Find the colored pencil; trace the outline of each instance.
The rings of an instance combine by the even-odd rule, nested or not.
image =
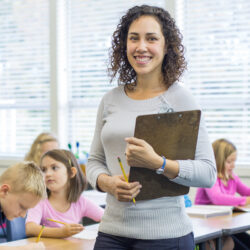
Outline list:
[[[42,227],[36,240],[36,242],[39,242],[41,236],[45,226],[43,224]]]
[[[60,223],[61,224],[66,225],[66,223],[56,220],[48,218],[46,219],[48,220],[56,223]]]
[[[124,177],[125,180],[128,184],[128,179],[122,164],[120,157],[117,157],[119,163]],[[133,198],[133,203],[136,204],[135,198]]]

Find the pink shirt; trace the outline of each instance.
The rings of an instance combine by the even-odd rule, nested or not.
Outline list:
[[[240,178],[234,174],[233,175],[233,179],[229,179],[227,186],[225,186],[221,179],[217,178],[216,182],[212,188],[198,188],[195,199],[195,204],[204,204],[223,205],[238,206],[242,206],[246,204],[246,197],[250,195],[250,188],[241,182]],[[242,196],[235,196],[236,193],[240,194]]]
[[[61,227],[64,225],[46,220],[49,218],[63,222],[68,223],[74,223],[78,224],[81,220],[85,216],[99,222],[101,220],[104,210],[100,207],[88,199],[83,197],[83,195],[81,195],[78,201],[73,204],[72,202],[70,207],[67,211],[63,213],[55,210],[50,203],[48,199],[43,200],[38,203],[34,208],[28,210],[27,218],[25,223],[32,222],[50,227]]]

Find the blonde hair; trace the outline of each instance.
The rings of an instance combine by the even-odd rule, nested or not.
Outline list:
[[[46,196],[46,187],[44,182],[44,178],[42,172],[38,166],[33,162],[24,161],[19,163],[18,163],[6,169],[2,175],[0,177],[0,184],[9,184],[11,187],[10,192],[17,193],[22,193],[26,192],[34,194],[36,197],[45,198]]]
[[[40,160],[42,155],[41,148],[42,144],[46,142],[50,142],[53,141],[58,142],[58,139],[53,134],[49,133],[42,133],[38,135],[31,146],[31,147],[24,160],[29,161],[33,161],[38,165],[40,164]]]
[[[219,139],[215,141],[214,141],[212,145],[213,147],[216,163],[217,169],[217,174],[220,179],[222,179],[226,178],[225,169],[225,162],[228,157],[229,156],[233,153],[237,151],[236,146],[231,142],[225,139]],[[231,175],[228,177],[232,179],[233,178]]]

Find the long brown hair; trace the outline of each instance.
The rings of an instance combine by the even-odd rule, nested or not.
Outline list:
[[[129,84],[132,86],[136,86],[136,73],[128,61],[126,52],[127,46],[127,37],[129,28],[133,21],[137,19],[142,16],[151,16],[155,18],[160,25],[165,39],[166,54],[163,60],[162,67],[162,73],[164,82],[168,87],[178,80],[182,74],[186,67],[186,64],[184,56],[184,48],[181,43],[182,39],[182,35],[176,25],[174,20],[167,11],[161,8],[147,5],[140,6],[136,6],[129,9],[125,15],[121,19],[113,35],[112,46],[110,52],[110,67],[108,70],[112,82],[117,75],[118,77],[118,84]]]
[[[68,178],[69,185],[68,188],[67,200],[71,203],[72,202],[76,202],[79,198],[83,191],[86,187],[87,185],[87,181],[76,158],[75,157],[70,151],[61,149],[57,149],[46,152],[42,157],[41,160],[41,163],[44,157],[49,157],[64,164],[65,167],[67,168]],[[70,178],[68,177],[72,174],[71,167],[75,167],[77,171],[76,175],[72,178]],[[51,192],[47,189],[48,198]]]

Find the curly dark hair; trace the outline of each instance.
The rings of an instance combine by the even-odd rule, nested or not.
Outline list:
[[[162,67],[162,73],[164,82],[168,87],[178,80],[186,68],[186,64],[184,56],[184,47],[181,43],[182,39],[182,35],[176,25],[174,20],[167,11],[159,7],[144,5],[140,6],[136,6],[129,9],[125,15],[121,18],[116,30],[113,34],[112,46],[110,50],[110,68],[108,68],[108,72],[112,82],[118,74],[118,84],[131,84],[136,85],[136,73],[130,64],[127,58],[126,50],[127,44],[127,36],[129,28],[133,21],[137,19],[142,16],[152,16],[158,21],[160,25],[165,39],[165,43],[167,51],[163,60]]]

